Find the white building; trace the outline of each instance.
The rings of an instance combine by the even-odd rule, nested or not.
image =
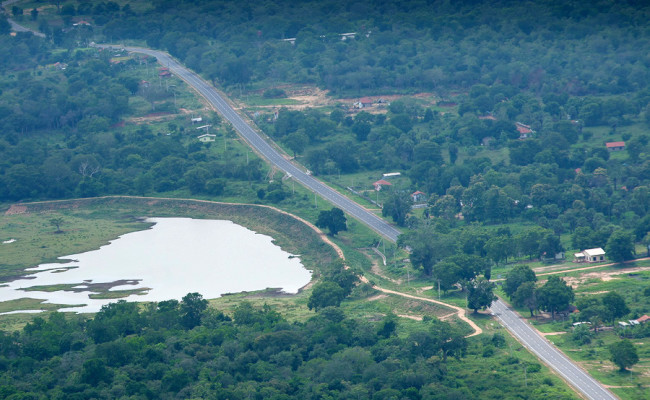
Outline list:
[[[573,254],[575,258],[574,262],[584,262],[591,263],[605,261],[605,251],[601,248],[594,248],[592,249],[583,250],[582,252]]]
[[[197,137],[198,140],[202,142],[214,142],[216,139],[216,135],[214,134],[207,134],[207,133]]]

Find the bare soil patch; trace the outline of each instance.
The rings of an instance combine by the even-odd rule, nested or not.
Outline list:
[[[332,106],[345,108],[348,114],[354,114],[363,111],[373,114],[381,114],[387,112],[388,104],[403,97],[430,98],[435,96],[431,93],[421,93],[410,95],[382,95],[362,96],[350,98],[334,98],[329,95],[329,91],[313,86],[299,86],[286,85],[276,87],[285,91],[288,99],[294,100],[300,104],[276,106],[278,105],[260,106],[256,105],[255,108],[263,108],[272,110],[282,108],[286,108],[292,110],[303,110],[309,108],[331,107]],[[369,97],[375,102],[381,99],[385,102],[378,104],[373,104],[373,106],[361,109],[354,109],[352,105],[362,97]],[[254,92],[261,95],[263,90]],[[433,100],[429,103],[433,105],[437,102]]]
[[[26,206],[19,205],[13,204],[15,205],[11,205],[9,209],[5,212],[5,215],[9,215],[24,214],[28,211]]]
[[[367,298],[367,301],[374,301],[382,299],[388,297],[388,295],[384,294],[380,294]]]
[[[398,314],[396,315],[402,318],[406,318],[411,319],[417,321],[422,321],[423,319],[423,317],[418,315],[412,315]]]
[[[582,275],[578,277],[565,277],[564,279],[567,283],[573,287],[583,284],[588,281],[598,279],[604,281],[610,281],[617,278],[618,275],[622,275],[627,274],[633,272],[646,271],[650,270],[650,267],[632,267],[614,271],[609,271],[589,272]]]

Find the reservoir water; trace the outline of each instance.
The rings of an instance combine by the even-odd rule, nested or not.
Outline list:
[[[294,293],[311,281],[311,272],[305,269],[298,258],[282,250],[274,244],[269,236],[258,234],[246,228],[224,220],[206,220],[183,218],[151,218],[146,221],[156,223],[149,229],[126,234],[99,249],[80,254],[63,256],[58,259],[71,260],[65,263],[43,264],[29,270],[39,272],[29,275],[30,279],[22,279],[11,282],[0,288],[0,301],[29,297],[46,300],[46,302],[74,306],[59,311],[95,312],[105,305],[118,299],[90,299],[88,288],[99,285],[111,286],[111,290],[131,290],[141,288],[149,288],[142,295],[133,294],[124,299],[128,301],[159,301],[171,299],[180,299],[189,292],[200,292],[206,299],[219,297],[223,294],[277,288],[286,293]],[[35,286],[73,284],[79,291],[26,291],[21,289]],[[118,281],[121,286],[114,286]]]

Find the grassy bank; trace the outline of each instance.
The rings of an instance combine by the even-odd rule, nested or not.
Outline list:
[[[26,274],[25,269],[46,262],[55,262],[58,257],[93,250],[124,234],[148,228],[151,224],[142,221],[142,217],[183,217],[207,219],[227,219],[259,233],[273,237],[276,244],[291,254],[299,254],[306,268],[317,272],[321,267],[330,263],[337,257],[333,248],[321,239],[320,233],[302,221],[288,214],[269,207],[250,205],[227,204],[204,201],[167,199],[114,197],[20,204],[13,207],[1,220],[2,241],[15,240],[11,243],[2,244],[2,262],[0,266],[0,280],[7,281]],[[59,219],[61,232],[56,234],[56,226],[50,222],[54,219]],[[5,304],[4,312],[16,309]],[[28,308],[43,309],[39,303]],[[110,292],[113,297],[118,293]],[[124,296],[131,292],[125,291]]]

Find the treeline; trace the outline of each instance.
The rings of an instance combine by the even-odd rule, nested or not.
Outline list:
[[[434,319],[427,319],[409,330],[403,329],[396,317],[390,315],[374,322],[349,317],[338,307],[324,307],[304,322],[290,322],[269,306],[257,307],[243,301],[228,316],[208,306],[198,293],[189,293],[182,301],[170,300],[142,306],[122,301],[105,306],[91,320],[55,313],[46,318],[37,317],[19,332],[10,333],[0,332],[0,397],[10,400],[33,398],[64,399],[111,398],[150,399],[199,398],[230,399],[352,398],[359,399],[440,399],[476,397],[497,399],[515,396],[527,399],[555,398],[562,399],[574,398],[565,389],[553,386],[553,380],[541,376],[538,363],[524,363],[507,348],[505,338],[499,333],[468,340],[451,324]]]
[[[106,40],[145,39],[149,46],[166,49],[194,69],[227,85],[245,84],[255,81],[313,83],[338,93],[353,93],[392,90],[433,90],[444,93],[481,83],[489,85],[499,83],[535,93],[608,94],[631,92],[647,86],[649,77],[647,67],[648,41],[644,23],[648,18],[647,4],[634,1],[600,1],[596,3],[543,1],[521,3],[504,0],[496,2],[458,1],[451,3],[418,0],[387,2],[359,1],[354,3],[269,1],[265,2],[200,1],[176,2],[161,0],[134,7],[127,3],[121,8],[114,2],[104,2],[91,6],[84,2],[66,4],[60,12],[66,22],[85,17],[93,22],[95,33],[102,33]],[[281,41],[294,37],[296,42]]]

